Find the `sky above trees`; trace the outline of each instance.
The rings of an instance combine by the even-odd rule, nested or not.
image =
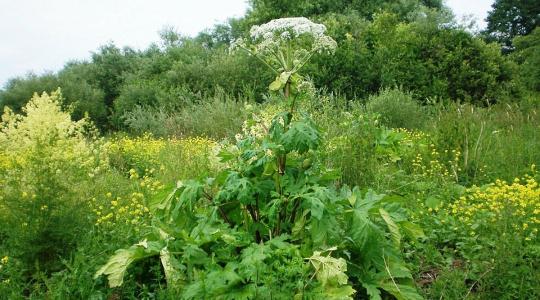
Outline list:
[[[214,24],[222,22],[231,17],[238,17],[243,15],[247,7],[246,0],[204,0],[192,1],[158,0],[154,1],[136,0],[118,0],[114,1],[98,0],[91,1],[77,0],[53,0],[49,1],[33,0],[18,1],[14,0],[4,0],[0,12],[0,34],[3,38],[0,54],[0,88],[4,85],[9,78],[22,75],[31,71],[39,74],[45,71],[57,71],[68,61],[87,59],[91,51],[95,50],[101,45],[112,42],[119,46],[128,46],[138,49],[146,48],[150,43],[159,41],[158,31],[169,25],[185,35],[192,36]],[[453,9],[459,20],[463,15],[471,15],[478,20],[479,27],[485,27],[484,20],[493,0],[447,0],[445,4]]]

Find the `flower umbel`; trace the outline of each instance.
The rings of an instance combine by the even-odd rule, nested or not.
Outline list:
[[[276,74],[276,79],[270,86],[270,90],[277,91],[283,88],[289,83],[294,91],[303,80],[297,73],[309,60],[316,53],[333,53],[337,46],[335,40],[325,34],[327,28],[322,24],[317,24],[304,17],[296,17],[292,18],[286,18],[276,19],[264,24],[251,27],[249,38],[241,38],[236,40],[231,43],[230,48],[231,52],[241,49],[256,57],[260,60]]]

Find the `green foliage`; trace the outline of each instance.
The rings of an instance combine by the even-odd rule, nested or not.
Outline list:
[[[263,23],[274,19],[286,17],[303,16],[310,18],[333,13],[354,12],[364,18],[370,19],[376,13],[383,10],[387,10],[400,14],[404,19],[409,14],[424,6],[432,8],[442,9],[442,2],[439,0],[424,0],[420,1],[414,0],[396,2],[392,1],[336,1],[323,0],[309,1],[304,0],[284,1],[254,0],[250,0],[251,9],[247,14],[246,19],[251,25]]]
[[[52,74],[43,74],[41,77],[34,74],[29,74],[25,77],[19,77],[10,79],[6,84],[0,95],[0,102],[2,106],[9,106],[13,111],[20,112],[22,108],[31,97],[35,93],[41,94],[45,92],[49,93],[57,89],[59,86],[57,78]]]
[[[330,35],[336,39],[341,45],[333,58],[316,59],[312,67],[318,70],[313,72],[315,83],[335,91],[340,91],[351,97],[356,96],[365,96],[377,92],[382,88],[391,88],[397,86],[412,92],[423,101],[432,98],[452,99],[482,104],[486,102],[493,103],[503,98],[504,92],[509,89],[512,72],[511,64],[501,55],[497,45],[485,43],[464,30],[452,25],[450,20],[438,12],[426,11],[423,16],[419,16],[411,22],[401,21],[397,15],[386,12],[376,15],[372,22],[361,21],[356,14],[342,15],[329,15],[324,17],[324,23],[328,25]]]
[[[378,195],[371,190],[364,194],[358,188],[350,189],[344,185],[340,190],[330,184],[334,175],[319,164],[310,164],[311,160],[317,159],[317,149],[321,142],[321,133],[307,114],[296,117],[298,90],[290,88],[287,77],[282,96],[290,109],[275,115],[268,127],[263,124],[264,134],[246,134],[237,138],[237,143],[224,148],[219,155],[225,167],[216,177],[198,181],[194,180],[180,181],[168,196],[154,207],[154,226],[141,242],[127,249],[118,250],[94,275],[107,275],[111,287],[120,286],[129,264],[148,255],[161,255],[169,290],[176,290],[181,298],[198,298],[307,298],[351,299],[357,288],[364,287],[372,298],[380,299],[381,289],[400,299],[420,299],[411,281],[412,276],[400,256],[401,226],[406,220],[405,212],[393,201],[384,201],[384,195]],[[232,253],[241,253],[240,258]]]
[[[512,48],[512,40],[514,37],[527,35],[533,31],[540,23],[540,7],[536,1],[532,0],[496,0],[492,5],[492,10],[488,12],[487,20],[487,27],[484,33],[491,39],[495,40],[503,44],[508,50]]]
[[[404,92],[398,89],[386,89],[379,92],[378,96],[371,96],[366,103],[367,110],[380,115],[380,119],[387,127],[414,129],[422,128],[423,124],[427,121],[427,115],[424,108],[415,101],[410,93]]]
[[[107,164],[99,142],[91,143],[86,140],[86,134],[92,133],[90,124],[85,120],[72,122],[69,114],[62,111],[60,107],[61,95],[58,91],[50,95],[43,93],[40,97],[36,94],[23,109],[24,115],[13,114],[8,110],[4,113],[0,127],[0,188],[0,221],[2,225],[2,235],[9,247],[10,253],[22,262],[24,271],[32,272],[38,270],[49,272],[58,270],[61,266],[58,260],[59,256],[67,255],[73,249],[78,234],[85,231],[89,221],[85,216],[89,209],[81,205],[78,190],[91,182]]]
[[[540,146],[536,66],[538,30],[514,39],[512,55],[502,56],[497,45],[485,43],[457,24],[437,1],[309,1],[254,1],[246,17],[232,20],[189,39],[167,28],[161,32],[162,42],[139,52],[108,45],[94,53],[90,62],[70,62],[58,73],[12,79],[0,93],[0,106],[9,106],[19,113],[36,90],[50,92],[62,87],[63,101],[58,95],[35,97],[22,114],[4,113],[0,136],[0,294],[3,298],[72,299],[352,299],[413,299],[468,298],[477,299],[538,298],[538,177],[533,171],[540,163]],[[247,54],[227,55],[230,42],[247,35],[249,25],[278,15],[313,16],[327,26],[327,34],[340,43],[334,56],[315,56],[311,39],[271,41],[282,49],[275,61]],[[123,129],[140,137],[116,134],[104,140],[96,139],[85,113],[103,129]],[[292,74],[300,70],[308,71],[322,91],[315,91],[308,77]],[[513,178],[532,173],[526,186]],[[248,50],[262,50],[257,38]],[[261,58],[275,70],[259,63]]]
[[[62,106],[72,112],[72,117],[76,120],[84,119],[86,112],[98,125],[102,126],[106,123],[107,114],[105,105],[103,101],[103,92],[90,83],[91,75],[88,64],[70,63],[62,71],[57,74],[46,74],[39,76],[32,74],[22,77],[12,79],[7,83],[4,91],[0,92],[0,105],[9,107],[15,111],[20,112],[22,108],[32,96],[35,93],[40,94],[44,92],[51,93],[61,87],[63,96]]]
[[[249,113],[251,105],[243,101],[245,99],[235,99],[219,91],[213,96],[189,105],[173,110],[168,110],[163,108],[141,107],[136,107],[122,116],[126,130],[131,133],[138,134],[149,132],[158,137],[175,136],[175,137],[194,136],[204,136],[218,139],[223,138],[233,138],[235,134],[239,132],[242,127],[242,124],[247,117]]]
[[[483,109],[467,105],[456,105],[450,104],[446,109],[440,110],[432,125],[437,139],[437,143],[443,149],[457,149],[463,154],[458,167],[463,170],[460,176],[460,182],[465,183],[475,182],[484,183],[487,178],[482,175],[481,168],[485,171],[491,180],[500,179],[511,180],[526,172],[532,164],[536,164],[539,158],[536,150],[538,143],[537,116],[535,112],[521,112],[515,107],[504,105]]]
[[[538,27],[527,36],[519,36],[514,39],[513,42],[515,50],[512,54],[512,58],[520,65],[519,74],[519,79],[528,91],[540,92],[540,72],[538,66],[540,62],[540,27]]]
[[[401,86],[422,101],[430,99],[448,99],[482,104],[500,101],[515,101],[512,96],[520,96],[511,82],[516,72],[513,64],[500,54],[498,45],[486,43],[455,24],[449,11],[441,6],[440,1],[347,1],[336,3],[329,1],[290,1],[286,2],[252,1],[252,7],[244,18],[232,20],[194,38],[183,37],[173,31],[163,30],[160,46],[153,44],[141,52],[128,48],[121,49],[112,44],[105,45],[93,54],[90,62],[69,63],[58,73],[11,80],[0,94],[0,106],[8,105],[16,111],[30,98],[33,92],[52,91],[59,87],[64,90],[65,104],[73,106],[73,118],[80,119],[86,111],[100,129],[124,129],[122,116],[136,110],[138,106],[148,106],[169,113],[215,93],[216,88],[221,88],[231,95],[249,98],[261,102],[270,78],[289,79],[299,84],[305,80],[282,72],[290,72],[295,61],[302,62],[302,53],[282,52],[288,66],[278,73],[264,69],[264,65],[256,63],[258,57],[245,54],[232,57],[226,53],[229,42],[248,36],[249,26],[279,16],[314,16],[327,26],[329,35],[341,45],[334,57],[315,57],[307,67],[316,85],[344,94],[350,98],[366,97],[382,89]],[[278,80],[273,83],[276,90],[284,84]],[[521,76],[526,81],[535,77]]]
[[[121,86],[125,79],[125,73],[132,71],[135,68],[134,63],[134,59],[136,55],[135,51],[129,48],[119,49],[113,44],[109,44],[101,47],[98,52],[92,54],[92,76],[91,80],[104,92],[104,102],[107,107],[112,107],[115,99],[119,95]]]

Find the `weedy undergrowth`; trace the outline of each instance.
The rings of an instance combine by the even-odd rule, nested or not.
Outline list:
[[[155,256],[159,257],[170,290],[187,299],[352,299],[353,295],[368,295],[372,299],[381,299],[388,293],[399,299],[421,299],[413,283],[411,274],[401,257],[400,250],[403,233],[415,239],[423,235],[422,230],[408,221],[396,198],[333,184],[337,173],[326,169],[318,161],[318,148],[321,143],[321,132],[308,114],[301,111],[300,103],[309,95],[310,85],[298,72],[314,53],[334,51],[337,43],[324,34],[326,27],[303,18],[284,18],[251,28],[250,40],[237,40],[231,49],[243,49],[258,58],[277,74],[269,89],[281,97],[284,109],[267,124],[254,117],[249,123],[262,130],[248,130],[237,137],[236,144],[223,147],[219,155],[225,167],[216,177],[201,181],[191,180],[181,182],[161,201],[151,206],[153,224],[138,244],[119,250],[94,275],[107,275],[111,287],[121,286],[129,266],[136,261]]]

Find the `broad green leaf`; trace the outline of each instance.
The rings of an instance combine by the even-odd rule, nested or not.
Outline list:
[[[398,227],[395,223],[392,218],[387,211],[380,207],[379,212],[381,216],[387,225],[391,234],[391,237],[393,242],[396,247],[400,247],[401,235]]]
[[[156,245],[153,245],[149,248],[147,242],[143,242],[126,249],[118,249],[115,253],[108,261],[105,265],[104,265],[95,273],[94,278],[96,278],[102,275],[106,275],[108,279],[110,288],[117,287],[122,285],[125,273],[130,264],[141,259],[159,254],[159,251],[155,251]]]
[[[287,151],[298,151],[301,155],[311,149],[315,149],[319,146],[320,142],[320,133],[309,120],[305,119],[304,120],[291,123],[289,130],[282,135],[281,140]]]
[[[405,233],[413,239],[425,238],[425,235],[422,229],[419,225],[407,221],[399,223],[402,229],[403,229]]]
[[[409,269],[405,266],[404,262],[395,258],[385,257],[385,272],[378,274],[379,278],[388,279],[398,278],[402,278],[409,279],[413,277]]]
[[[196,265],[202,265],[208,262],[209,260],[208,254],[203,250],[197,246],[192,244],[188,244],[190,245],[187,245],[183,248],[184,252],[182,256],[183,261],[186,262]]]
[[[348,200],[350,204],[350,205],[354,207],[357,200],[357,193],[352,193],[348,198]]]
[[[279,76],[279,80],[283,87],[286,83],[287,83],[292,73],[293,72],[282,72]]]
[[[368,190],[362,198],[362,196],[360,191],[356,186],[353,190],[353,194],[354,194],[358,195],[354,205],[355,209],[355,210],[365,212],[363,213],[368,213],[371,209],[373,207],[381,201],[385,196],[384,194],[378,194],[376,193],[371,189]]]
[[[333,287],[329,286],[324,288],[324,299],[340,300],[353,299],[352,295],[353,296],[356,292],[350,285],[345,285],[343,286],[337,287]]]
[[[311,262],[311,263],[315,269],[315,273],[316,277],[323,287],[330,286],[345,285],[348,281],[348,277],[346,273],[347,269],[346,261],[342,258],[334,258],[329,255],[327,256],[321,255],[322,252],[316,250],[313,255],[307,259]]]
[[[312,216],[318,220],[321,220],[323,216],[325,206],[320,199],[319,199],[315,197],[308,197],[310,198],[305,198],[310,202],[311,214]]]
[[[370,300],[382,300],[381,296],[381,292],[378,288],[377,286],[369,284],[363,284],[362,286],[365,288],[367,293],[370,298]]]

